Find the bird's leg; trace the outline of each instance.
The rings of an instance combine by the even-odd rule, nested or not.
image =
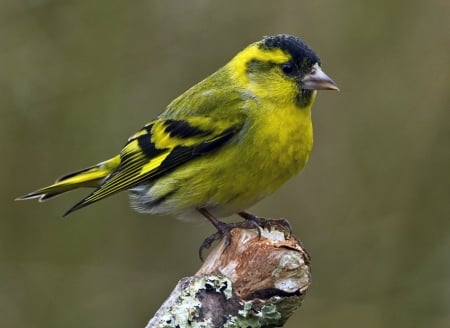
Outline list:
[[[270,231],[272,227],[277,227],[282,229],[285,233],[288,236],[292,235],[292,228],[289,223],[286,219],[268,219],[256,216],[256,215],[244,211],[238,213],[239,216],[250,222],[252,222],[258,226],[263,228],[267,228]]]
[[[209,249],[214,241],[221,239],[223,236],[225,239],[225,248],[229,247],[231,240],[231,230],[235,228],[242,228],[251,229],[249,228],[257,229],[260,236],[260,232],[258,228],[258,224],[256,222],[249,220],[249,221],[233,223],[226,223],[221,221],[217,219],[214,215],[204,208],[199,208],[198,211],[212,223],[217,230],[217,232],[206,238],[202,243],[199,249],[199,256],[202,262],[203,260],[203,253],[204,249]]]

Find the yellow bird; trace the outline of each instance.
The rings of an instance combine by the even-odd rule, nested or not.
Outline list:
[[[318,90],[338,90],[335,82],[322,71],[320,59],[313,50],[297,37],[289,35],[274,35],[249,45],[224,66],[173,100],[161,114],[128,139],[120,153],[110,159],[95,165],[63,176],[50,186],[34,191],[17,199],[21,200],[35,198],[45,201],[65,192],[81,187],[93,187],[93,191],[68,211],[65,215],[124,190],[129,190],[131,206],[139,212],[154,214],[169,214],[180,217],[189,217],[199,212],[216,226],[219,232],[206,240],[204,246],[209,247],[211,242],[224,234],[229,237],[229,231],[233,226],[217,219],[238,213],[248,223],[262,225],[264,221],[244,210],[272,193],[302,169],[308,160],[313,144],[313,131],[311,119],[311,109]]]

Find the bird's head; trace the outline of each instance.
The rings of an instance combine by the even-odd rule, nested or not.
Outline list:
[[[339,90],[335,82],[323,72],[319,58],[313,50],[301,40],[294,36],[281,34],[267,37],[260,41],[250,45],[233,58],[229,65],[233,75],[239,84],[261,99],[273,99],[278,102],[292,101],[293,96],[298,107],[306,107],[311,105],[317,90]]]

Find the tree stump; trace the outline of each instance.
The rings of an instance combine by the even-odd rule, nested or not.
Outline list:
[[[236,228],[231,231],[231,244],[227,248],[223,240],[212,250],[201,267],[194,276],[181,279],[169,297],[148,323],[146,328],[179,327],[279,327],[284,325],[295,309],[300,306],[311,281],[310,259],[302,244],[296,237],[276,228],[269,229],[261,228],[259,235],[257,230]]]

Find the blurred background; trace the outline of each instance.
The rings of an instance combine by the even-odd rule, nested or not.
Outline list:
[[[128,207],[127,193],[118,194],[61,220],[61,215],[88,192],[82,189],[47,203],[12,201],[15,197],[48,184],[62,174],[102,161],[117,153],[130,135],[157,115],[176,96],[227,62],[236,52],[265,35],[288,33],[302,37],[321,57],[325,71],[337,82],[342,92],[321,92],[314,107],[315,149],[305,171],[251,210],[263,216],[288,218],[313,258],[313,283],[303,305],[285,327],[450,327],[450,2],[446,0],[415,1],[357,0],[275,1],[176,1],[0,0],[0,138],[2,157],[1,168],[0,271],[0,327],[144,327],[180,278],[193,274],[201,264],[196,253],[203,238],[214,231],[210,224],[181,222],[169,217],[154,217],[137,214]]]

